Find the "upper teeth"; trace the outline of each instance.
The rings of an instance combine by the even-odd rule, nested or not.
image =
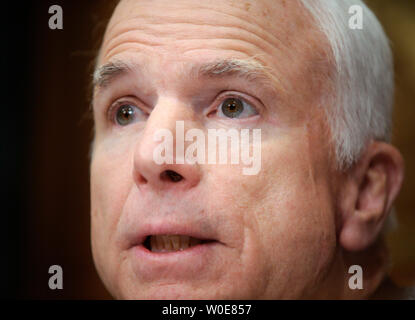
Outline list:
[[[195,245],[199,244],[203,241],[192,237],[181,235],[156,235],[154,236],[150,236],[150,248],[152,252],[170,252],[174,251],[183,250]]]

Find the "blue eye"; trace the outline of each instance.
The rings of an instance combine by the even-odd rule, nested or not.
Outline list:
[[[222,117],[233,118],[246,118],[258,114],[254,107],[247,103],[241,99],[235,98],[228,98],[223,101],[218,109],[218,115]]]
[[[124,126],[128,125],[136,121],[138,117],[142,114],[142,111],[137,108],[136,106],[129,104],[123,104],[116,110],[115,119],[115,120],[119,125]]]

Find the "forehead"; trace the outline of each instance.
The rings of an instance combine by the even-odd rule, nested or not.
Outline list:
[[[274,71],[274,75],[281,83],[291,100],[299,100],[292,95],[293,90],[301,90],[304,99],[310,99],[319,95],[315,90],[322,90],[321,81],[315,81],[314,77],[320,79],[322,74],[327,74],[333,67],[328,65],[327,53],[328,45],[324,36],[317,28],[312,18],[298,0],[258,0],[252,1],[214,0],[206,1],[184,0],[122,0],[114,12],[106,31],[98,60],[98,65],[127,57],[136,57],[137,61],[149,68],[155,65],[158,70],[163,70],[162,74],[167,74],[170,69],[172,75],[184,66],[186,61],[192,62],[204,60],[214,60],[218,58],[255,58],[264,66]],[[292,101],[293,104],[301,101]]]
[[[288,21],[299,23],[303,20],[303,8],[299,0],[291,0],[287,1],[275,0],[236,0],[214,0],[206,1],[184,0],[121,0],[116,8],[110,21],[108,30],[121,22],[137,18],[145,19],[149,22],[153,22],[159,24],[164,24],[172,21],[176,22],[180,21],[190,24],[197,22],[205,25],[218,24],[233,26],[231,25],[247,23],[255,24],[265,29],[271,27],[278,25],[282,25]]]
[[[134,46],[140,51],[140,47],[156,48],[162,51],[167,48],[171,52],[181,53],[204,48],[213,48],[244,53],[249,56],[260,54],[271,54],[277,49],[281,51],[289,51],[317,41],[319,37],[307,12],[297,0],[284,1],[274,0],[239,1],[223,0],[200,1],[188,0],[122,0],[117,7],[108,25],[104,39],[100,58],[107,60],[127,46]]]

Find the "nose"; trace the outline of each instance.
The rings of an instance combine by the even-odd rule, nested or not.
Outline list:
[[[190,164],[177,154],[183,155],[185,150],[184,129],[195,122],[192,111],[188,107],[180,105],[176,100],[160,100],[153,109],[139,140],[135,145],[134,154],[133,175],[137,187],[143,191],[151,189],[154,191],[174,189],[176,190],[187,190],[193,188],[198,185],[201,179],[201,169],[199,163]],[[162,144],[167,147],[164,151],[164,159],[168,158],[166,153],[168,150],[172,151],[171,160],[160,163],[160,160],[156,161],[155,156],[157,150],[159,151]],[[160,132],[163,132],[164,139],[155,139],[156,136],[160,137]],[[170,133],[172,140],[166,139],[165,133]]]

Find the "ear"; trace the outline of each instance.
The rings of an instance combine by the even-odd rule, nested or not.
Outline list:
[[[394,201],[400,190],[404,174],[404,164],[403,159],[399,151],[391,145],[383,142],[372,141],[359,161],[347,174],[347,182],[343,191],[341,214],[341,225],[339,241],[343,248],[349,251],[358,251],[363,250],[370,246],[377,238],[382,228],[386,218],[390,212]]]

